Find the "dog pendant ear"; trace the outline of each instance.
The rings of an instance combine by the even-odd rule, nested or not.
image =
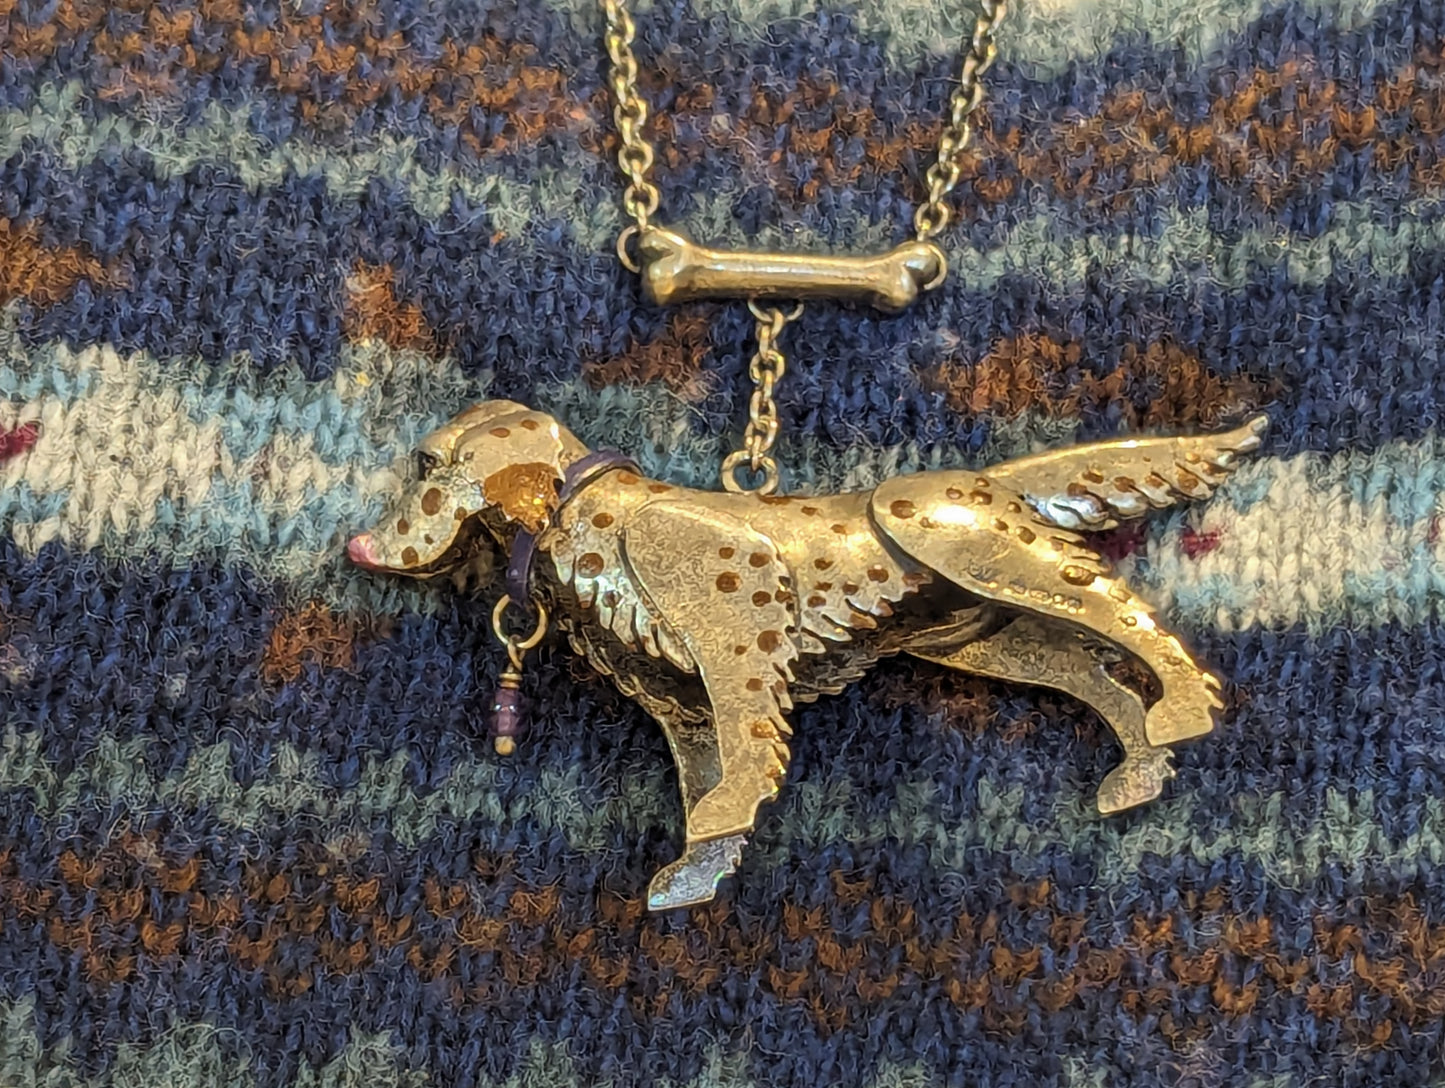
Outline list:
[[[497,508],[510,520],[517,522],[529,533],[540,534],[549,524],[552,516],[560,504],[560,487],[563,477],[559,466],[541,461],[506,466],[482,480],[482,488],[486,503]]]
[[[560,503],[560,489],[568,462],[586,454],[586,448],[548,416],[505,402],[488,402],[507,405],[507,411],[475,412],[462,416],[472,424],[456,438],[453,455],[455,463],[481,485],[486,504],[499,510],[508,519],[533,534],[543,532]]]

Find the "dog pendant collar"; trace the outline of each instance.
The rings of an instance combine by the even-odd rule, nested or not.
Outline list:
[[[546,608],[531,592],[531,577],[538,536],[530,529],[520,528],[513,536],[506,576],[507,591],[495,606],[492,616],[493,633],[508,655],[510,666],[500,674],[498,688],[494,696],[489,726],[495,749],[499,755],[513,755],[518,741],[525,737],[527,725],[525,697],[520,693],[525,653],[536,647],[546,634],[548,619]],[[610,451],[598,451],[568,465],[563,474],[558,501],[564,504],[581,487],[601,472],[620,467],[636,470],[636,464],[623,455]],[[504,630],[505,613],[514,603],[536,614],[532,633],[523,638]]]

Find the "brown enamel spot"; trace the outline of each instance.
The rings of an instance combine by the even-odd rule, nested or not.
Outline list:
[[[435,516],[441,508],[442,494],[438,488],[429,488],[424,494],[421,501],[422,512],[428,516]]]
[[[651,493],[658,494],[666,493],[672,489],[669,485],[662,483],[653,483],[648,485],[648,489]]]
[[[457,520],[464,520],[468,517],[468,513],[464,507],[457,507],[454,513],[454,518]]]
[[[815,568],[821,571],[829,568],[833,565],[833,561],[825,557],[819,557],[814,560],[814,564]]]
[[[534,431],[538,429],[540,425],[536,420],[529,418],[525,418],[520,421],[519,425],[524,429],[530,431]]]
[[[398,534],[405,535],[409,532],[409,522],[404,518],[398,520],[396,527]]]
[[[760,633],[757,638],[757,644],[760,650],[766,653],[773,653],[782,643],[782,636],[780,632],[775,630],[767,630]]]
[[[767,505],[780,506],[790,504],[792,500],[784,496],[769,495],[761,497],[761,502]]]
[[[1021,506],[1016,502],[1011,501],[1007,505],[1006,509],[1011,513],[1021,513]]]
[[[845,535],[848,533],[848,529],[846,525],[840,523],[836,523],[831,526],[831,531],[840,535]]]
[[[741,657],[747,653],[747,646],[740,644],[734,646],[734,654]]]
[[[605,529],[612,525],[615,519],[610,513],[605,512],[601,512],[592,517],[592,522],[593,526],[599,529]]]
[[[970,498],[973,503],[977,505],[990,505],[992,502],[992,495],[988,491],[976,490],[970,493]]]
[[[725,546],[720,548],[718,553],[720,558],[727,559],[731,559],[735,554],[735,549],[729,546]]]
[[[1128,491],[1135,488],[1135,482],[1131,477],[1121,475],[1115,478],[1114,485],[1119,491]]]
[[[889,572],[884,568],[880,566],[873,566],[868,571],[868,576],[871,581],[878,582],[886,582],[889,577]]]
[[[857,594],[860,588],[858,584],[850,581],[844,583],[842,589],[845,594],[851,596]]]
[[[511,432],[508,428],[499,426],[490,430],[490,434],[494,437],[501,439],[509,438]]]
[[[1036,538],[1036,535],[1033,531],[1026,527],[1020,526],[1016,531],[1019,539],[1026,544],[1032,544]]]
[[[617,474],[617,479],[619,483],[626,485],[632,485],[638,483],[640,478],[633,472],[624,470]]]
[[[819,592],[827,593],[833,589],[833,583],[829,582],[817,582],[814,587]]]
[[[773,602],[772,593],[765,590],[754,591],[752,598],[753,606],[761,608]]]
[[[755,677],[749,679],[746,683],[747,690],[754,692],[761,692],[764,687],[764,682],[759,678]]]
[[[921,572],[908,572],[903,577],[903,583],[912,589],[927,583],[930,579],[928,574]]]
[[[434,538],[429,534],[424,534],[423,539],[425,544],[430,545],[434,544]]]
[[[819,509],[817,507],[809,505],[803,505],[801,508],[801,512],[806,516],[815,516],[820,513]]]
[[[827,598],[820,594],[814,594],[809,597],[806,602],[809,607],[817,608],[827,604]]]
[[[749,564],[754,568],[760,568],[768,564],[769,560],[769,556],[765,553],[759,552],[754,552],[749,557]]]
[[[600,554],[593,552],[587,552],[580,557],[577,564],[577,569],[580,574],[586,577],[595,577],[603,571],[605,564]]]
[[[911,501],[904,499],[900,499],[892,502],[889,509],[892,515],[897,518],[906,519],[913,516],[916,508]]]
[[[994,518],[991,523],[993,528],[997,531],[1004,532],[1008,531],[1009,525],[1006,521],[1000,518]]]
[[[951,487],[946,489],[946,494],[947,498],[953,501],[960,501],[963,497],[963,492],[957,488]]]
[[[715,583],[716,587],[720,592],[729,593],[734,592],[740,588],[740,578],[736,573],[730,572],[725,572],[718,575]]]
[[[615,608],[620,600],[619,594],[614,590],[607,590],[602,597],[602,603],[609,608]]]
[[[1076,586],[1086,586],[1092,583],[1096,577],[1093,572],[1075,565],[1067,565],[1061,569],[1061,575],[1066,582]]]
[[[1084,479],[1093,483],[1103,483],[1105,478],[1102,473],[1092,468],[1087,470],[1083,473]]]
[[[419,561],[419,556],[415,548],[411,547],[407,547],[402,553],[401,557],[404,564],[408,566],[415,566]]]
[[[980,476],[976,478],[975,485],[978,488],[987,488],[991,486],[989,480],[984,477]]]
[[[774,599],[779,603],[786,604],[793,600],[793,595],[788,589],[779,589],[774,595]]]

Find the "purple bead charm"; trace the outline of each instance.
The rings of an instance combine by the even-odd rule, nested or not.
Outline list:
[[[526,735],[526,700],[519,689],[520,675],[509,671],[503,673],[493,700],[490,728],[495,750],[502,755],[511,755],[515,750],[517,742]]]

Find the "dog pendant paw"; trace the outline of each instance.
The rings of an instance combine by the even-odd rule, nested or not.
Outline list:
[[[1162,791],[1164,782],[1176,775],[1171,760],[1172,752],[1167,748],[1153,748],[1130,756],[1104,778],[1097,795],[1097,806],[1100,814],[1109,815],[1135,807],[1156,799]]]
[[[682,857],[657,872],[650,883],[648,893],[648,908],[654,912],[712,901],[721,880],[733,873],[740,861],[742,849],[746,842],[745,836],[739,834],[705,841],[688,843]]]
[[[1166,745],[1206,735],[1214,729],[1216,713],[1222,708],[1222,702],[1216,694],[1217,682],[1216,686],[1202,685],[1200,692],[1167,696],[1148,709],[1145,721],[1147,737],[1152,745]]]

